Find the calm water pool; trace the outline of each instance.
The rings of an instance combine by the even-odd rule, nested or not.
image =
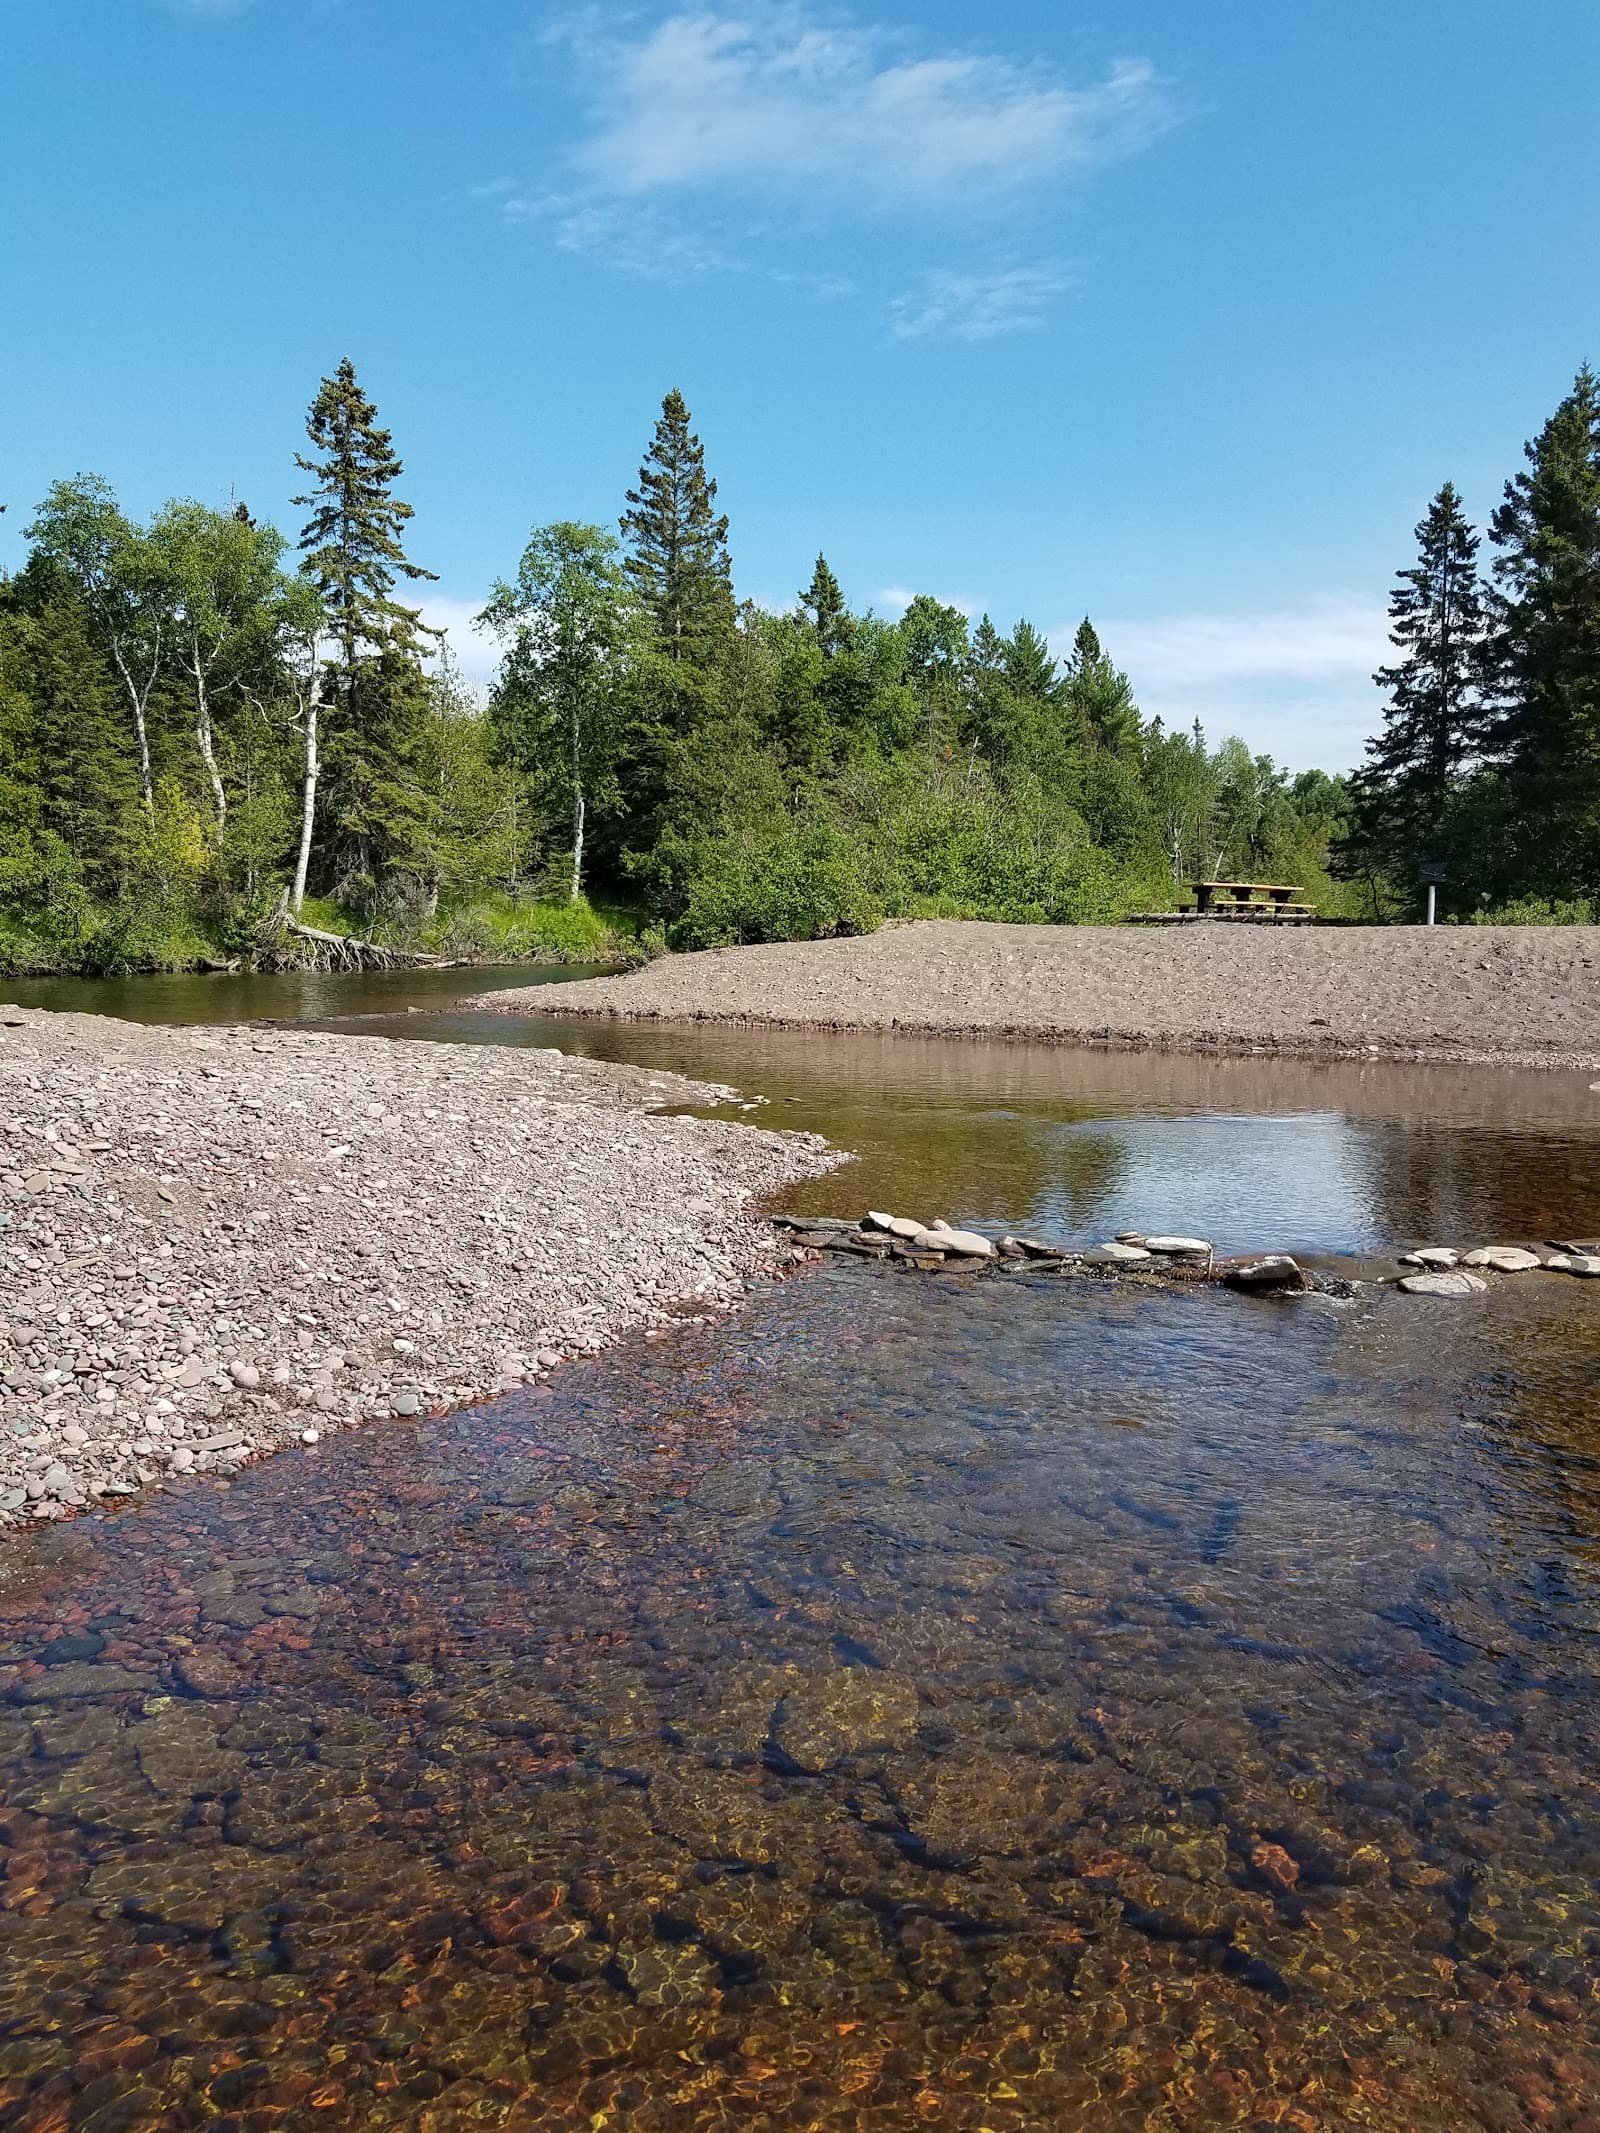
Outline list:
[[[689,1328],[441,1424],[392,1424],[104,1519],[28,1536],[0,1598],[0,2120],[19,2129],[354,2128],[902,2129],[1168,2133],[1215,2127],[1599,2130],[1600,1288],[1538,1276],[1470,1305],[1290,1303],[844,1266],[765,1291],[727,1328]],[[1407,1234],[1593,1230],[1595,1100],[1565,1077],[1408,1075],[1021,1051],[513,1025],[505,1034],[713,1072],[774,1096],[761,1122],[824,1124],[866,1153],[854,1171],[803,1189],[809,1206],[877,1199],[1080,1232],[1129,1218],[1207,1223],[1219,1239],[1359,1252]]]

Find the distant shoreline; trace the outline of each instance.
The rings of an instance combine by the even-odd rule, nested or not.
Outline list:
[[[856,938],[763,945],[665,957],[632,974],[477,995],[478,1010],[590,1019],[997,1039],[1090,1047],[1591,1071],[1600,1069],[1600,927],[1165,928],[1016,926],[977,922],[918,921]]]

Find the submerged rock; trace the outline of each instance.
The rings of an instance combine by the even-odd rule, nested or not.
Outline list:
[[[800,1769],[820,1772],[850,1754],[869,1749],[899,1748],[915,1733],[919,1702],[912,1681],[874,1668],[851,1668],[804,1676],[787,1689],[773,1732],[776,1745]]]
[[[1403,1278],[1397,1286],[1406,1294],[1448,1298],[1461,1297],[1485,1291],[1488,1285],[1481,1277],[1465,1271],[1455,1270],[1419,1274]]]
[[[1154,1255],[1149,1249],[1117,1241],[1093,1247],[1083,1255],[1085,1263],[1093,1265],[1117,1265],[1147,1263],[1151,1261]]]

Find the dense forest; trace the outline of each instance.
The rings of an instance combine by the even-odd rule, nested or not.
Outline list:
[[[1600,403],[1587,371],[1534,445],[1490,530],[1501,555],[1488,585],[1453,489],[1440,492],[1393,602],[1396,665],[1383,671],[1384,728],[1354,780],[1286,773],[1266,757],[1141,717],[1130,681],[1086,619],[1064,661],[1026,619],[1006,630],[923,596],[895,620],[853,610],[823,556],[790,610],[776,614],[735,600],[727,523],[682,395],[669,392],[616,529],[563,521],[539,527],[483,613],[503,655],[486,703],[468,689],[410,589],[433,574],[412,558],[402,461],[348,360],[322,383],[308,415],[297,548],[247,510],[176,500],[138,524],[95,475],[57,482],[32,517],[26,566],[0,581],[0,969],[106,971],[340,956],[342,941],[459,955],[600,957],[869,928],[888,916],[930,914],[1089,923],[1175,905],[1190,878],[1221,873],[1299,881],[1328,916],[1412,916],[1424,858],[1447,867],[1449,909],[1476,916],[1511,898],[1520,916],[1569,915],[1600,889]]]

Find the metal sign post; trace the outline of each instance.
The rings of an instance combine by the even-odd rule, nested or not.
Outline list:
[[[1446,880],[1446,868],[1441,862],[1423,862],[1419,869],[1420,878],[1427,885],[1427,907],[1426,922],[1431,928],[1436,922],[1436,888]]]

